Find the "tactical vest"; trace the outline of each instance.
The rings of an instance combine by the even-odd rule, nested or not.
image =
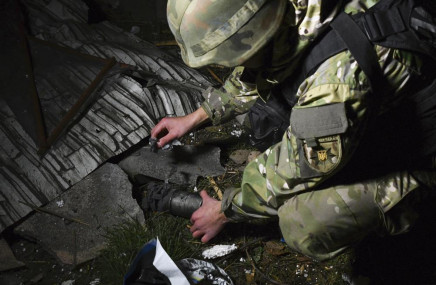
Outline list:
[[[254,145],[263,149],[281,140],[283,134],[289,126],[289,122],[297,122],[305,118],[300,111],[290,111],[297,100],[295,96],[300,84],[315,71],[320,64],[329,58],[345,50],[349,50],[369,80],[371,101],[371,108],[375,114],[379,104],[377,94],[386,94],[390,87],[380,68],[374,45],[407,50],[422,54],[436,63],[436,5],[433,1],[417,0],[382,0],[367,11],[351,16],[343,12],[336,16],[323,36],[319,37],[305,55],[299,70],[295,74],[300,75],[280,85],[280,92],[282,96],[272,96],[270,101],[265,102],[258,100],[250,111],[249,116],[253,130],[250,141]],[[436,80],[434,72],[428,85],[416,93],[409,96],[405,99],[403,104],[388,114],[380,121],[392,123],[387,129],[395,130],[383,130],[382,136],[390,139],[389,143],[394,143],[399,140],[404,141],[404,147],[397,150],[400,156],[410,148],[414,148],[414,153],[409,155],[415,158],[429,155],[436,152]]]

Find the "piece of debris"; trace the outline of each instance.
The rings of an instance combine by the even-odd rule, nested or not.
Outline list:
[[[195,185],[196,181],[199,176],[218,176],[224,174],[225,170],[220,163],[220,148],[211,146],[194,146],[187,145],[183,146],[173,146],[173,150],[161,150],[157,152],[151,152],[149,146],[144,147],[134,153],[120,162],[119,166],[131,177],[141,174],[146,176],[176,184],[184,184]]]
[[[216,245],[210,248],[205,250],[202,252],[202,256],[207,259],[213,259],[215,258],[224,256],[236,250],[237,248],[238,247],[234,244],[230,245]]]
[[[241,165],[245,163],[246,162],[251,151],[251,150],[240,149],[232,152],[229,157],[232,161],[239,165]]]
[[[209,182],[212,186],[215,192],[216,193],[219,200],[222,200],[223,194],[222,190],[219,187],[216,182],[213,178],[214,177],[208,177],[208,180]]]
[[[244,269],[244,271],[246,279],[247,284],[255,284],[254,282],[255,272],[254,272],[250,269]]]
[[[264,248],[266,252],[267,253],[271,255],[278,256],[282,255],[288,252],[287,249],[286,245],[282,242],[274,241],[267,241],[265,244]]]
[[[179,146],[184,145],[178,140],[174,140],[169,143],[168,143],[162,147],[162,150],[172,150],[174,146]]]
[[[0,272],[19,268],[24,266],[26,265],[22,262],[17,260],[14,255],[12,251],[7,243],[4,239],[0,239]]]
[[[100,284],[100,278],[96,278],[96,279],[90,282],[89,285],[96,285]]]
[[[36,284],[40,282],[44,277],[44,274],[42,273],[38,273],[38,274],[34,276],[34,277],[30,279],[30,284]]]
[[[159,139],[150,137],[149,140],[150,150],[153,152],[157,152],[158,149],[157,144],[158,140]]]
[[[223,269],[216,265],[212,263],[202,260],[190,258],[186,258],[179,261],[178,265],[190,278],[195,284],[211,284],[230,285],[234,284],[230,277]]]
[[[158,238],[156,237],[144,245],[139,251],[135,258],[134,258],[125,275],[123,284],[127,285],[148,284],[157,284],[162,282],[153,282],[153,280],[164,280],[164,277],[168,280],[170,284],[174,284],[187,285],[191,284],[187,278],[185,269],[182,272],[180,265],[175,263],[162,246]]]
[[[64,200],[64,206],[59,208],[55,200],[42,208],[50,212],[59,213],[57,217],[51,214],[37,212],[22,224],[15,229],[15,233],[21,235],[29,237],[38,242],[50,252],[54,253],[61,263],[76,265],[95,258],[104,246],[104,229],[124,222],[128,219],[137,219],[142,222],[143,215],[136,201],[132,198],[131,189],[131,184],[126,175],[117,165],[107,163],[88,176],[58,198]],[[83,221],[89,226],[58,217],[63,216]]]
[[[135,34],[136,34],[140,33],[141,29],[139,26],[132,26],[130,30],[130,33]]]
[[[64,205],[64,201],[62,200],[58,200],[60,201],[56,201],[56,205],[60,208],[62,208]]]
[[[258,157],[261,153],[260,151],[251,151],[248,155],[247,159],[247,163],[251,162],[252,161]]]
[[[231,130],[231,135],[238,137],[240,137],[241,136],[243,131],[241,130],[233,130],[232,132]]]

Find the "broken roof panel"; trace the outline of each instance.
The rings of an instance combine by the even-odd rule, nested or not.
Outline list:
[[[46,140],[44,145],[40,147],[39,152],[43,154],[80,116],[83,111],[94,102],[98,88],[103,84],[110,83],[104,80],[128,68],[127,66],[115,65],[115,60],[111,59],[105,60],[105,59],[79,53],[69,48],[62,48],[53,44],[33,38],[29,38],[29,45],[32,57],[33,77],[34,78],[43,118],[46,135]]]
[[[31,34],[40,39],[56,42],[75,49],[80,52],[104,58],[114,57],[118,62],[136,66],[141,70],[149,72],[166,81],[171,80],[189,83],[205,88],[214,83],[200,72],[186,66],[182,61],[164,52],[152,44],[105,21],[90,25],[86,23],[87,7],[82,1],[72,0],[50,0],[47,5],[42,5],[39,0],[24,0],[29,17]],[[63,9],[58,7],[69,7]]]
[[[20,12],[17,1],[3,1],[0,8],[0,25],[2,28],[0,31],[0,58],[2,65],[0,80],[0,98],[4,99],[13,110],[17,117],[17,119],[33,140],[40,146],[45,146],[45,135],[42,120],[42,116],[39,105],[39,101],[34,81],[31,65],[31,56],[29,51],[23,16]]]
[[[86,8],[81,1],[67,0],[37,1],[29,0],[23,2],[30,15],[28,23],[34,36],[76,49],[81,52],[104,58],[115,57],[118,61],[136,66],[138,74],[120,74],[113,76],[96,93],[96,100],[76,123],[41,157],[37,153],[37,146],[18,121],[15,115],[4,101],[0,99],[0,231],[29,213],[30,209],[19,201],[39,206],[52,200],[93,171],[108,159],[122,153],[148,136],[151,129],[160,118],[169,115],[184,115],[193,111],[201,105],[201,92],[212,84],[207,78],[196,71],[184,66],[182,62],[168,55],[152,45],[105,22],[90,26],[86,24]]]

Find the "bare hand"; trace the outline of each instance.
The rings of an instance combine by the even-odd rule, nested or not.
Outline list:
[[[181,137],[208,119],[206,112],[201,107],[194,112],[188,115],[179,117],[168,117],[164,118],[152,129],[151,134],[151,138],[160,138],[157,145],[160,148],[171,142],[172,140],[177,139]]]
[[[204,189],[200,194],[203,200],[202,206],[192,214],[191,219],[192,226],[191,226],[190,230],[194,238],[201,238],[201,242],[206,243],[217,235],[224,227],[228,220],[225,215],[221,211],[221,202],[210,197]]]
[[[152,129],[151,134],[151,138],[160,138],[157,144],[158,147],[160,148],[164,146],[172,141],[181,137],[186,134],[190,129],[189,121],[186,115],[182,117],[168,117],[164,118]]]

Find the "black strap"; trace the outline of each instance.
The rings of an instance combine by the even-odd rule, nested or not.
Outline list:
[[[425,23],[426,32],[433,32],[426,38],[431,40],[426,42],[416,37],[408,21],[403,19],[413,18],[413,13],[420,12],[419,8],[412,9],[410,5],[415,1],[411,0],[400,1],[394,0],[380,2],[367,12],[372,14],[361,13],[351,17],[343,12],[335,18],[331,25],[332,29],[319,38],[305,54],[304,59],[293,77],[283,83],[280,87],[281,92],[292,107],[295,102],[295,95],[299,87],[304,80],[316,71],[320,64],[336,54],[348,49],[356,60],[360,67],[368,78],[372,93],[378,96],[371,96],[372,111],[376,112],[379,105],[377,97],[392,90],[379,64],[379,60],[375,50],[374,44],[383,46],[420,52],[436,59],[436,52],[430,53],[436,45],[436,34],[433,30],[436,25],[429,25],[430,21],[429,16],[421,13]],[[397,110],[393,110],[381,118],[381,122],[393,122],[402,127],[391,130],[391,125],[387,123],[388,128],[380,130],[380,137],[388,137],[387,141],[392,143],[393,148],[398,148],[397,154],[403,158],[409,152],[412,158],[422,157],[436,152],[436,79],[433,79],[431,84],[415,94],[410,94],[407,99]],[[405,149],[398,146],[398,141],[404,141]],[[375,120],[376,116],[371,116],[371,120]],[[398,9],[394,5],[401,5]],[[436,23],[436,17],[433,22]]]
[[[347,49],[347,47],[343,41],[339,37],[335,31],[329,29],[326,34],[318,38],[317,42],[313,43],[310,49],[305,54],[301,63],[298,68],[294,73],[295,75],[285,81],[279,86],[281,94],[285,94],[285,98],[289,105],[293,107],[297,100],[296,98],[296,94],[299,87],[305,79],[315,72],[319,65],[324,62],[329,58]]]
[[[346,45],[349,50],[356,60],[358,64],[368,78],[371,89],[373,93],[379,94],[386,91],[389,85],[383,74],[382,70],[378,62],[378,57],[372,44],[364,33],[352,18],[344,12],[341,12],[330,25]]]
[[[364,13],[359,13],[351,17],[343,12],[336,17],[331,24],[333,31],[328,31],[324,36],[320,36],[306,53],[304,59],[293,77],[281,86],[282,93],[287,94],[287,100],[290,105],[295,102],[293,98],[302,82],[315,71],[318,66],[327,59],[344,50],[349,49],[368,78],[373,93],[386,93],[386,89],[389,90],[389,85],[382,72],[373,46],[374,44],[391,48],[408,50],[424,54],[436,60],[436,14],[436,4],[425,0],[384,0],[379,2]]]
[[[412,97],[418,104],[416,108],[416,112],[420,114],[425,114],[428,112],[435,112],[433,111],[436,107],[436,78],[429,86],[415,94]]]
[[[315,43],[311,50],[306,56],[303,64],[302,79],[300,83],[301,84],[303,80],[313,73],[318,66],[323,62],[329,58],[347,49],[346,45],[340,38],[336,32],[331,29],[327,34],[320,39],[317,43]]]
[[[399,7],[396,6],[386,10],[377,11],[370,11],[364,14],[362,19],[362,23],[366,34],[370,41],[375,42],[386,38],[391,35],[400,33],[405,31],[407,28],[403,20]]]
[[[306,54],[304,59],[296,75],[292,79],[285,82],[280,86],[282,94],[286,94],[286,99],[290,105],[293,105],[298,88],[306,78],[315,72],[319,65],[329,58],[343,51],[348,49],[352,54],[361,68],[368,78],[372,93],[385,92],[390,89],[379,64],[377,55],[372,44],[368,39],[363,31],[350,16],[343,12],[335,18],[331,24],[332,30],[330,30],[316,42]]]

